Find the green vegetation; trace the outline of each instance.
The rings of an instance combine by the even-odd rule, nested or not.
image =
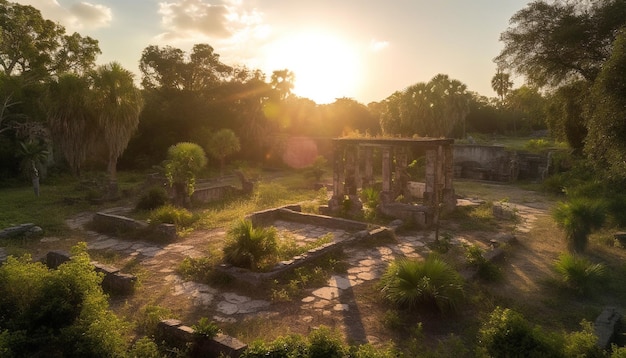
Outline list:
[[[195,143],[183,142],[170,147],[168,150],[168,156],[165,165],[165,174],[171,186],[174,186],[175,199],[178,204],[185,206],[189,206],[189,199],[195,189],[195,181],[198,174],[205,166],[207,162],[206,156],[203,149]]]
[[[559,276],[562,283],[566,288],[574,290],[580,293],[589,293],[592,288],[600,284],[606,277],[606,267],[601,264],[595,264],[584,258],[579,256],[565,253],[561,255],[554,265],[554,267]]]
[[[404,259],[398,259],[391,263],[381,278],[381,292],[384,298],[399,308],[405,308],[414,309],[419,307],[430,309],[435,309],[440,312],[452,312],[456,311],[464,296],[461,277],[454,269],[442,260],[430,255],[425,261],[419,261]]]
[[[224,246],[223,252],[225,261],[235,266],[249,269],[258,270],[267,267],[275,262],[278,251],[277,233],[275,228],[254,227],[251,221],[243,219],[229,229],[227,241]]]
[[[155,209],[150,212],[149,217],[149,222],[154,225],[162,223],[174,224],[178,227],[182,228],[191,226],[197,219],[198,217],[188,210],[183,208],[176,207],[171,205],[165,205]]]
[[[573,198],[566,202],[562,202],[557,205],[553,212],[553,217],[559,226],[565,230],[565,238],[569,249],[575,252],[582,252],[586,249],[588,242],[588,236],[593,230],[601,227],[605,220],[605,205],[597,200],[582,198]]]

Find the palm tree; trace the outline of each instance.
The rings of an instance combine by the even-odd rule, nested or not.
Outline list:
[[[91,95],[87,79],[74,74],[61,75],[58,80],[50,82],[47,93],[47,114],[52,136],[68,163],[73,174],[79,177],[81,167],[84,162],[94,140],[96,127],[95,118],[91,103]]]
[[[138,88],[134,85],[132,73],[124,68],[118,63],[114,62],[98,67],[92,74],[95,106],[97,113],[98,126],[103,137],[108,154],[108,163],[107,168],[109,175],[111,194],[116,194],[117,190],[116,169],[117,160],[125,150],[132,135],[137,129],[139,122],[139,117],[143,104],[142,96]]]
[[[226,157],[239,151],[241,148],[239,139],[233,131],[229,129],[221,129],[212,135],[209,139],[207,147],[207,151],[214,157],[220,161],[220,176],[223,176],[224,172],[224,165]]]
[[[504,98],[509,91],[512,87],[514,82],[510,81],[510,76],[508,73],[502,72],[499,68],[494,76],[491,81],[491,85],[494,90],[500,98],[500,104],[502,105],[504,101]]]

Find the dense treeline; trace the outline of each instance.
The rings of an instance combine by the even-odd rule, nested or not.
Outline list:
[[[331,138],[347,135],[442,136],[464,137],[467,132],[501,133],[544,128],[544,99],[535,89],[524,87],[511,91],[501,103],[468,91],[464,84],[443,74],[436,75],[427,83],[417,83],[377,103],[363,104],[349,98],[338,98],[334,103],[321,105],[291,93],[295,75],[287,69],[275,70],[270,77],[258,70],[221,62],[219,54],[209,44],[196,44],[189,53],[175,47],[148,45],[143,51],[139,65],[141,89],[135,88],[132,71],[113,64],[95,67],[95,61],[100,51],[97,40],[77,33],[67,34],[63,27],[43,18],[37,9],[2,0],[0,23],[3,29],[0,45],[0,65],[4,71],[0,75],[0,178],[4,180],[30,174],[26,162],[44,172],[49,166],[78,175],[85,169],[108,170],[110,179],[114,182],[117,162],[125,169],[146,168],[161,164],[169,147],[180,142],[195,142],[208,151],[209,137],[221,129],[231,129],[243,145],[233,159],[280,165],[281,152],[292,137],[310,137],[320,145],[320,154],[324,154],[324,142]],[[127,84],[117,100],[97,102],[114,83]],[[212,160],[209,165],[217,167],[220,160]],[[122,113],[118,119],[110,117],[111,113]],[[115,102],[124,104],[117,107],[108,105]]]

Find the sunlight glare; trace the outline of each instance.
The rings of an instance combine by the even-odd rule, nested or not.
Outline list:
[[[319,104],[332,103],[337,98],[354,96],[358,87],[358,82],[361,75],[361,65],[355,49],[338,37],[320,32],[312,32],[289,35],[273,43],[267,55],[267,66],[271,68],[270,73],[275,70],[288,69],[295,74],[295,80],[293,92],[298,96],[308,98]]]

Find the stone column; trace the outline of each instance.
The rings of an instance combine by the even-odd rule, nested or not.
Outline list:
[[[398,195],[403,194],[406,198],[408,195],[407,187],[409,178],[407,170],[408,164],[408,157],[407,148],[403,146],[396,146],[396,166],[395,170],[396,174],[396,179],[394,191],[394,195]]]
[[[433,207],[436,205],[437,201],[436,193],[437,189],[436,167],[437,163],[437,150],[433,149],[428,149],[425,154],[425,180],[424,201],[424,205]]]
[[[446,145],[444,148],[444,185],[442,193],[442,198],[444,209],[446,212],[454,210],[456,206],[456,199],[455,192],[453,186],[454,171],[453,154],[453,149],[452,145]]]
[[[345,147],[341,144],[334,140],[333,147],[334,156],[333,171],[333,195],[329,201],[328,206],[331,213],[335,213],[340,210],[344,195],[345,191],[344,186],[344,157]]]
[[[344,151],[345,155],[344,169],[345,167],[345,194],[350,195],[356,195],[357,191],[357,177],[358,173],[357,152],[357,146],[356,145],[352,146],[348,146]]]
[[[382,184],[381,201],[384,203],[390,202],[394,199],[391,197],[392,180],[391,163],[391,147],[382,147]]]
[[[373,159],[373,148],[368,146],[364,148],[363,154],[365,163],[364,174],[364,180],[361,187],[368,187],[372,186],[374,182],[373,167],[372,161]]]

